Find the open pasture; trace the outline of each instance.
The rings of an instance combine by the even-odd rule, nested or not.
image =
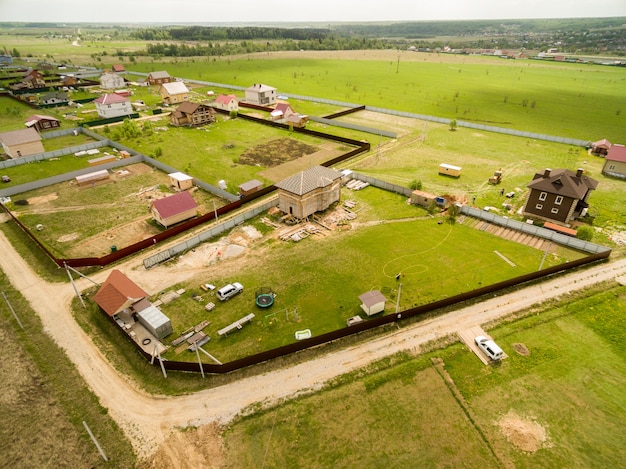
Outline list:
[[[268,410],[260,410],[231,424],[225,433],[229,467],[247,467],[264,460],[266,467],[381,467],[475,467],[483,465],[510,467],[600,467],[620,465],[625,456],[626,440],[621,428],[626,417],[622,378],[626,370],[624,346],[624,288],[609,287],[608,291],[596,294],[587,299],[570,301],[490,331],[509,357],[497,366],[484,366],[466,347],[459,344],[418,357],[402,355],[385,360],[365,370],[343,377],[323,391],[296,399]]]
[[[182,61],[164,65],[171,75],[247,87],[254,83],[263,83],[276,87],[279,93],[313,96],[349,102],[554,135],[593,141],[605,138],[615,142],[626,141],[626,85],[626,69],[617,67],[522,60],[506,60],[498,58],[397,51],[349,51],[320,53],[303,51],[296,53],[251,54],[241,61],[231,59]],[[153,63],[138,63],[128,69],[146,72],[155,70]],[[309,112],[304,106],[302,112]]]

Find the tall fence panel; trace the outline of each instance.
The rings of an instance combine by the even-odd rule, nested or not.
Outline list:
[[[196,236],[149,257],[143,260],[144,267],[148,269],[158,264],[168,260],[193,248],[198,245],[215,237],[239,225],[244,222],[253,218],[278,204],[278,199],[274,198],[241,214],[239,214],[234,217],[216,225],[204,231]]]
[[[373,177],[364,175],[359,173],[353,172],[350,176],[354,179],[369,183],[371,185],[385,190],[403,195],[407,197],[410,197],[412,193],[412,189],[387,182]]]
[[[610,248],[562,234],[545,228],[521,222],[500,216],[493,213],[467,206],[461,206],[459,211],[463,214],[524,233],[552,241],[558,244],[574,249],[593,254],[611,252]]]
[[[395,132],[354,124],[349,123],[321,117],[310,116],[309,119],[312,121],[326,125],[360,131],[365,133],[369,133],[390,138],[397,138],[397,133]]]

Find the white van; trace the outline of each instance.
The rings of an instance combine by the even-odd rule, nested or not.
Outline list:
[[[495,360],[500,360],[503,355],[503,351],[494,341],[487,338],[483,336],[478,336],[474,339],[477,345],[490,359]]]
[[[217,291],[216,295],[219,300],[225,301],[238,294],[242,292],[244,288],[240,283],[236,282],[224,286]]]

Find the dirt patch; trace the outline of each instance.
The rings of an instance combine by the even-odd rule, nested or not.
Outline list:
[[[162,469],[175,467],[182,469],[201,468],[215,468],[222,467],[225,462],[225,450],[219,429],[215,423],[181,431],[174,431],[160,447],[158,451],[145,462],[138,464],[137,468],[146,469]]]
[[[254,166],[274,167],[289,161],[295,160],[303,156],[314,153],[318,150],[317,148],[298,141],[287,138],[281,138],[253,147],[242,154],[239,158],[239,163]]]
[[[501,418],[497,423],[501,431],[510,443],[520,450],[533,453],[545,446],[547,441],[547,433],[544,427],[533,419],[525,418],[518,415],[513,411],[509,411],[506,415]]]
[[[46,203],[54,200],[58,198],[58,194],[57,193],[53,193],[44,196],[40,196],[34,197],[27,199],[29,205],[33,205]]]
[[[80,235],[77,233],[72,233],[64,235],[57,239],[58,242],[68,242],[73,241],[79,238]]]
[[[521,343],[513,343],[512,346],[516,353],[523,356],[528,356],[530,355],[530,351],[525,344]]]

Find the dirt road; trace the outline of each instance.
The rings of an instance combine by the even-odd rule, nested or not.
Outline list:
[[[271,403],[293,395],[317,389],[330,379],[402,350],[418,350],[422,344],[460,330],[488,322],[548,299],[626,274],[626,259],[594,267],[500,296],[406,328],[394,333],[287,368],[248,378],[219,387],[180,397],[148,396],[117,373],[73,319],[69,307],[73,293],[72,286],[64,284],[50,284],[40,279],[15,251],[4,235],[0,232],[0,265],[16,288],[26,297],[41,319],[45,329],[66,352],[92,390],[126,433],[140,457],[146,457],[154,453],[177,427],[198,426],[214,422],[227,423],[244,408],[256,402]],[[144,271],[139,260],[124,266],[123,270],[142,269],[141,286],[150,286],[149,291],[156,291],[171,283],[172,270],[165,267],[157,267],[148,271]],[[108,274],[106,270],[94,276],[101,283]],[[84,288],[90,285],[86,280],[79,280],[79,287]]]

